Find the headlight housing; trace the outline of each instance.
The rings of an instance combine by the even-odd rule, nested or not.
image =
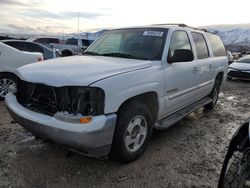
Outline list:
[[[27,108],[34,111],[53,116],[56,112],[66,112],[69,114],[87,116],[91,115],[91,116],[104,114],[104,103],[105,95],[104,91],[100,88],[94,87],[73,86],[55,87],[49,86],[42,84],[38,84],[22,81],[18,82],[17,97],[18,102]]]

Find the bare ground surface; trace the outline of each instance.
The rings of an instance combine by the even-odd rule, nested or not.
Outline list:
[[[162,132],[154,132],[150,144],[143,156],[133,163],[127,164],[121,164],[107,160],[106,161],[85,157],[79,154],[69,152],[64,148],[56,144],[35,139],[20,126],[12,121],[5,108],[4,102],[0,102],[0,187],[118,187],[216,187],[221,167],[225,153],[231,137],[239,125],[250,116],[250,82],[228,82],[223,86],[218,104],[214,110],[209,112],[205,112],[201,109],[191,114],[166,131]]]

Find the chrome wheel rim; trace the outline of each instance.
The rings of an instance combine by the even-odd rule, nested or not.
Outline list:
[[[12,87],[16,87],[16,85],[14,81],[10,79],[4,78],[5,79],[0,79],[0,97],[4,98],[9,92],[9,88]]]
[[[127,148],[130,152],[134,152],[140,149],[142,146],[146,138],[147,132],[147,123],[146,119],[142,116],[135,116],[129,123],[129,124],[125,133],[125,144]]]

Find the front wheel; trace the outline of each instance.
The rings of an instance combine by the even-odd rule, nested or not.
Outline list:
[[[9,88],[12,87],[16,87],[17,83],[17,78],[15,76],[7,74],[3,74],[1,75],[0,76],[0,100],[4,100],[5,96],[9,93]]]
[[[117,161],[126,163],[135,160],[142,155],[146,148],[149,142],[152,132],[153,126],[153,122],[151,114],[147,106],[140,102],[131,102],[122,107],[122,108],[118,113],[117,122],[114,135],[110,156],[113,159]]]
[[[211,102],[204,106],[204,107],[206,110],[210,110],[214,108],[214,107],[217,103],[219,96],[220,89],[221,83],[219,79],[216,79],[215,82],[212,92],[208,95],[212,100],[212,102]]]

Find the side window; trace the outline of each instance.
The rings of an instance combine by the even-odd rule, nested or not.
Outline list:
[[[174,31],[172,35],[171,41],[170,44],[169,52],[168,56],[169,58],[173,57],[175,49],[176,50],[183,49],[188,50],[192,50],[191,47],[190,41],[188,36],[186,32],[184,31]]]
[[[30,52],[39,52],[44,53],[44,51],[39,45],[30,43],[26,43],[26,50]]]
[[[80,40],[82,41],[82,46],[89,46],[89,41],[85,39]]]
[[[16,42],[12,41],[14,42],[6,42],[6,44],[12,47],[21,51],[25,51],[25,44],[24,44],[21,42]]]
[[[217,36],[213,34],[209,33],[208,32],[207,36],[209,40],[210,44],[212,48],[213,53],[215,57],[226,56],[226,50],[224,45],[221,39]]]
[[[46,41],[45,42],[44,38],[39,38],[35,40],[34,41],[34,42],[41,43],[45,43]]]
[[[71,39],[67,39],[66,44],[67,45],[78,45],[78,40],[74,38],[69,38]]]
[[[192,32],[192,36],[194,41],[197,54],[197,58],[200,59],[208,58],[209,57],[209,53],[206,41],[204,37],[201,33]]]

